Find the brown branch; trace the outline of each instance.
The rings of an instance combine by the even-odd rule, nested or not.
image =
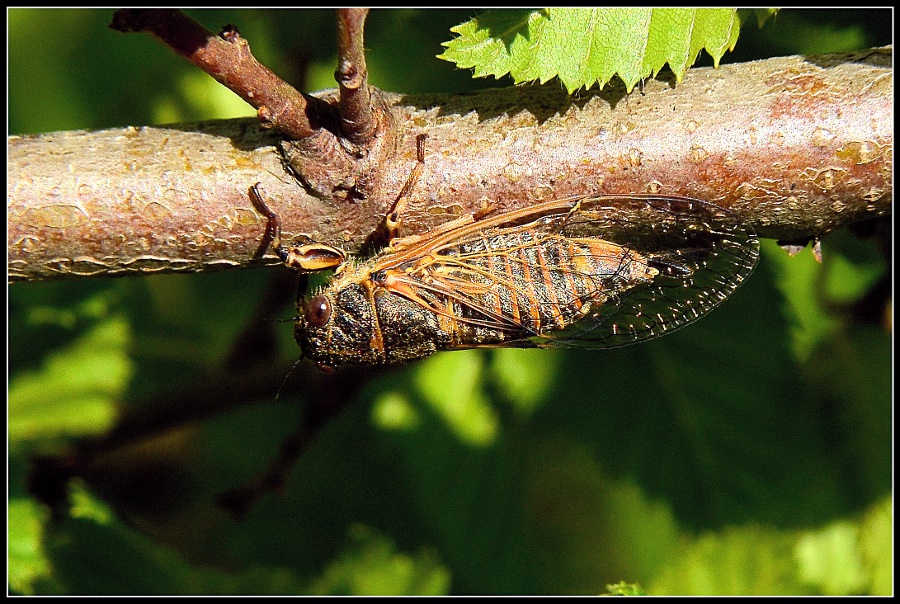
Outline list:
[[[376,119],[373,110],[367,78],[367,70],[363,42],[364,22],[369,9],[338,9],[338,68],[335,72],[335,78],[338,82],[340,93],[341,132],[353,143],[359,145],[367,143],[375,134],[377,127]]]
[[[263,125],[277,128],[293,139],[304,139],[319,134],[321,117],[317,114],[326,110],[326,106],[313,97],[302,94],[257,61],[250,51],[249,45],[233,25],[229,25],[217,36],[178,10],[164,9],[123,9],[115,13],[110,28],[122,32],[148,32],[235,93],[257,110]]]
[[[394,125],[378,139],[379,151],[343,164],[324,154],[318,158],[287,148],[292,171],[306,176],[302,187],[284,167],[280,137],[245,119],[189,126],[61,133],[8,139],[8,269],[12,281],[205,270],[250,265],[267,226],[246,195],[249,186],[257,182],[268,206],[281,216],[286,242],[301,234],[354,252],[382,221],[416,164],[416,136],[429,134],[421,178],[410,193],[401,234],[419,233],[491,202],[502,212],[554,197],[638,192],[692,196],[730,208],[764,237],[797,241],[820,236],[845,224],[891,213],[893,120],[891,49],[876,49],[848,55],[779,58],[689,71],[681,84],[661,78],[649,82],[642,93],[627,95],[615,88],[568,98],[556,85],[520,87],[462,95],[404,97],[383,93]],[[332,104],[339,94],[333,90],[322,97]],[[320,167],[321,181],[309,178]],[[271,252],[264,262],[278,263]]]
[[[389,110],[382,96],[368,87],[363,45],[363,26],[367,9],[343,9],[338,11],[339,66],[336,76],[341,86],[340,96],[323,99],[301,94],[262,65],[252,56],[248,44],[233,25],[226,26],[218,38],[178,10],[137,9],[117,11],[110,27],[123,32],[145,31],[150,33],[258,109],[258,116],[263,127],[276,127],[290,138],[291,165],[296,176],[304,182],[311,193],[320,197],[334,196],[336,190],[342,190],[347,198],[359,197],[353,185],[345,186],[349,172],[369,170],[372,162],[380,162],[381,154],[390,152],[383,135],[393,124]]]

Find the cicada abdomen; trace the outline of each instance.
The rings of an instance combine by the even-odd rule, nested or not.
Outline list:
[[[431,235],[401,239],[369,261],[347,263],[339,269],[333,281],[304,304],[294,335],[306,355],[326,367],[346,362],[377,364],[405,362],[442,350],[492,346],[542,347],[563,345],[599,348],[626,345],[670,332],[697,319],[728,297],[752,270],[758,256],[757,236],[731,213],[713,204],[686,198],[650,196],[607,196],[557,200],[479,220],[452,222]]]
[[[527,340],[523,345],[536,344],[530,338],[564,329],[630,288],[650,282],[658,273],[649,260],[631,250],[599,238],[574,237],[542,232],[542,224],[529,224],[518,228],[496,228],[480,232],[466,241],[427,254],[416,260],[378,273],[376,282],[390,291],[418,300],[438,314],[439,324],[449,334],[451,347],[498,345]]]

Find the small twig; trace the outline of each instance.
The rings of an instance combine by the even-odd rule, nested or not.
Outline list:
[[[321,114],[329,108],[327,104],[301,93],[257,61],[250,51],[248,42],[242,38],[234,26],[229,25],[217,36],[178,10],[162,9],[149,10],[123,9],[115,13],[110,28],[122,32],[148,32],[237,94],[257,110],[260,119],[264,125],[277,128],[291,138],[299,140],[320,134]]]
[[[364,35],[364,24],[369,9],[338,9],[337,36],[339,59],[335,77],[340,89],[340,101],[341,131],[353,143],[361,145],[369,141],[376,131],[377,127],[367,80],[367,70],[363,43]]]

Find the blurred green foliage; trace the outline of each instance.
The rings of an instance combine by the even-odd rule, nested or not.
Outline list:
[[[258,498],[239,522],[214,505],[216,496],[262,472],[300,420],[302,407],[326,393],[305,388],[309,372],[297,370],[276,403],[277,385],[297,355],[288,324],[252,322],[277,270],[64,283],[18,284],[9,288],[9,586],[12,593],[119,594],[384,594],[605,593],[609,589],[652,594],[883,594],[892,592],[891,337],[881,316],[869,324],[848,310],[883,280],[887,269],[877,243],[842,232],[824,239],[825,264],[816,264],[808,250],[793,258],[768,241],[758,270],[726,304],[692,327],[648,344],[610,351],[502,350],[446,353],[394,371],[365,374],[361,392],[288,472],[283,491]],[[9,16],[9,127],[12,134],[253,115],[219,86],[148,37],[107,30],[112,10],[11,10]],[[375,10],[366,25],[372,83],[395,91],[461,91],[489,84],[434,58],[452,26],[471,18],[473,11]],[[262,62],[307,90],[330,87],[335,57],[332,11],[195,11],[189,13],[212,30],[234,22]],[[850,11],[782,11],[762,31],[749,26],[725,62],[783,54],[846,50],[890,42],[890,12],[859,9]],[[115,420],[155,406],[183,419],[83,459],[74,445],[108,430]],[[240,338],[253,325],[275,338],[256,362]],[[56,459],[57,480],[40,484],[33,468]],[[360,377],[340,372],[316,382],[326,391]],[[65,481],[67,462],[81,464],[78,478]],[[241,384],[267,384],[238,397]],[[276,292],[289,306],[293,292]]]

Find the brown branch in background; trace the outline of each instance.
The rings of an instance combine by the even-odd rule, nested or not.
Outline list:
[[[115,426],[109,431],[94,438],[84,438],[62,454],[35,457],[28,479],[29,491],[59,515],[66,509],[68,493],[66,486],[73,477],[80,477],[90,484],[114,484],[119,477],[119,465],[144,469],[168,462],[165,449],[147,450],[142,444],[170,436],[198,422],[219,416],[259,398],[261,393],[270,393],[273,384],[277,384],[287,369],[279,362],[272,366],[257,365],[240,371],[229,370],[198,376],[188,389],[147,400],[127,401]],[[373,379],[385,371],[351,367],[343,368],[340,380],[307,364],[298,367],[295,375],[291,376],[284,393],[303,401],[301,422],[294,431],[283,440],[276,456],[267,467],[241,485],[222,492],[216,499],[220,507],[237,519],[243,517],[261,496],[280,490],[292,468],[326,426],[348,406]],[[123,497],[141,496],[129,488]]]
[[[146,32],[151,34],[234,92],[256,109],[263,126],[276,128],[292,139],[305,139],[319,134],[321,117],[317,114],[328,109],[327,104],[301,93],[257,61],[250,51],[248,42],[242,38],[234,26],[229,25],[217,36],[178,10],[162,9],[123,9],[115,13],[110,28],[122,32]]]
[[[320,376],[304,382],[308,392],[315,392],[304,405],[300,425],[282,441],[276,458],[261,472],[239,487],[231,488],[219,494],[217,504],[237,520],[243,518],[259,498],[271,492],[283,491],[284,483],[292,469],[326,426],[358,398],[360,391],[378,374],[355,368],[349,368],[340,380],[325,380]]]
[[[363,43],[364,37],[364,24],[369,9],[338,9],[337,39],[338,43],[338,67],[334,75],[339,86],[340,100],[341,132],[354,144],[363,145],[371,139],[377,128],[376,118],[374,114],[367,78],[367,70]]]

